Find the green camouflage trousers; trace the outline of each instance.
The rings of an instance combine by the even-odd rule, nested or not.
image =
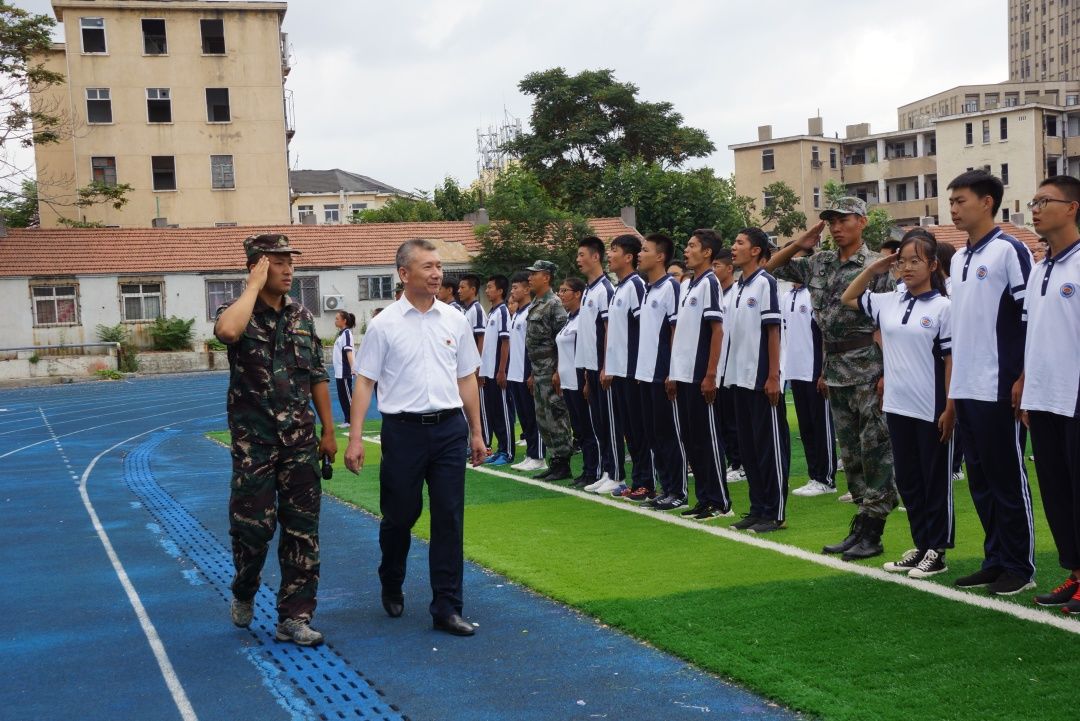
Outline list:
[[[850,493],[856,500],[861,499],[859,513],[876,518],[885,518],[899,503],[894,481],[892,449],[885,418],[879,409],[879,403],[874,384],[855,386],[829,386],[829,397],[835,429]]]
[[[569,461],[573,453],[571,430],[568,411],[564,399],[555,393],[552,378],[555,369],[553,363],[533,364],[532,370],[534,385],[532,390],[536,411],[536,419],[545,447],[550,449],[551,458]]]
[[[318,533],[321,497],[321,479],[318,471],[316,443],[293,448],[240,442],[232,446],[233,470],[229,507],[233,557],[236,574],[232,586],[234,597],[244,601],[252,599],[257,592],[269,545],[279,522],[281,527],[278,548],[281,582],[277,597],[278,620],[293,618],[311,619],[315,609],[320,566]]]

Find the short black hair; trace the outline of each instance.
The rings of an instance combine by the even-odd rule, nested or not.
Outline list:
[[[983,169],[974,169],[961,174],[951,181],[947,187],[948,190],[969,188],[978,198],[990,196],[993,201],[992,213],[996,215],[1000,207],[1004,192],[1004,186],[1001,180]]]
[[[717,252],[713,258],[713,262],[722,262],[731,265],[733,264],[733,258],[731,250],[725,247],[717,251]]]
[[[586,287],[585,281],[575,276],[568,276],[561,281],[559,285],[565,284],[571,288],[575,292],[583,293]]]
[[[684,260],[678,259],[673,259],[668,262],[668,267],[674,265],[680,268],[685,273],[688,269],[688,268]]]
[[[1055,175],[1047,178],[1040,183],[1038,187],[1052,186],[1058,189],[1065,197],[1068,201],[1080,203],[1080,179],[1065,175]]]
[[[710,263],[717,257],[718,253],[723,247],[723,241],[719,233],[712,229],[697,229],[692,232],[691,236],[697,238],[701,244],[703,249],[708,249],[710,252]]]
[[[472,288],[475,292],[479,292],[481,284],[481,280],[480,276],[474,273],[465,273],[459,279],[459,283],[464,282]]]
[[[951,274],[951,265],[952,259],[955,254],[955,248],[947,242],[937,242],[936,254],[939,265],[944,275],[947,277]]]
[[[458,288],[458,284],[453,280],[449,278],[444,278],[441,283],[441,287],[449,289],[456,294]]]
[[[507,299],[510,283],[509,279],[504,275],[500,274],[496,274],[489,277],[486,282],[489,283],[494,283],[496,287],[501,293],[503,300]]]
[[[759,260],[769,260],[772,252],[772,245],[767,233],[758,227],[747,227],[739,231],[739,234],[746,235],[752,247],[758,247],[760,251]]]
[[[517,271],[511,276],[510,280],[511,284],[528,284],[529,278],[529,272],[525,271]]]
[[[674,255],[674,243],[670,237],[662,233],[651,233],[645,236],[644,240],[651,242],[655,245],[657,252],[660,253],[663,259],[665,269],[672,264],[672,260]]]
[[[638,261],[638,256],[641,250],[641,241],[638,236],[630,234],[623,234],[612,239],[611,244],[621,249],[625,252],[632,254],[632,266],[637,269]]]
[[[579,240],[578,245],[579,248],[587,248],[599,255],[601,262],[606,258],[605,246],[602,240],[595,236],[588,236]]]

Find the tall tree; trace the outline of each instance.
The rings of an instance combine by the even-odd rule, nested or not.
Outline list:
[[[435,204],[426,198],[413,198],[391,197],[382,208],[363,210],[350,216],[349,222],[353,224],[364,223],[428,222],[444,220],[443,214]]]
[[[763,207],[761,213],[761,227],[783,238],[791,237],[795,231],[806,229],[806,215],[797,209],[801,200],[792,188],[782,181],[777,181],[766,186],[763,190],[764,197],[771,199]]]
[[[22,181],[19,193],[0,192],[0,213],[6,226],[16,228],[22,228],[34,226],[38,221],[37,194],[36,181],[27,179]]]
[[[685,126],[681,115],[667,102],[649,102],[638,99],[638,86],[616,81],[612,69],[587,70],[570,77],[562,67],[528,74],[518,85],[521,92],[534,98],[530,120],[531,129],[508,142],[505,149],[518,158],[525,168],[532,171],[555,202],[565,209],[582,211],[589,206],[597,181],[605,167],[636,159],[666,167],[679,167],[688,159],[707,155],[715,150],[705,131]]]
[[[433,194],[435,206],[439,209],[445,220],[461,221],[465,215],[475,212],[482,206],[483,201],[482,194],[479,188],[475,186],[463,189],[454,178],[448,175],[444,179],[443,185],[434,189]]]

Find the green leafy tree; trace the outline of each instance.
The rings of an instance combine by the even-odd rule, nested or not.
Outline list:
[[[5,192],[0,194],[0,214],[3,218],[6,226],[16,228],[22,228],[34,226],[38,224],[37,191],[36,181],[24,178],[18,193]]]
[[[506,143],[505,149],[519,159],[524,167],[533,172],[554,202],[565,209],[586,212],[604,167],[636,159],[666,167],[678,167],[691,158],[705,156],[716,150],[705,131],[685,126],[681,115],[667,102],[648,102],[637,98],[638,87],[630,83],[617,82],[611,69],[587,70],[570,77],[562,67],[528,74],[519,84],[520,91],[534,99],[530,119],[531,130]]]
[[[475,212],[483,205],[483,195],[479,187],[471,187],[463,189],[453,177],[445,176],[442,187],[436,187],[433,192],[434,204],[439,210],[445,220],[459,221],[464,219],[465,215]]]
[[[867,246],[875,251],[879,251],[883,242],[888,239],[892,229],[895,224],[888,211],[879,206],[868,208],[867,219],[867,224],[862,237]],[[827,203],[832,203],[850,194],[847,188],[842,184],[830,179],[822,189]],[[828,247],[834,247],[830,237],[828,241]]]
[[[801,200],[792,188],[782,181],[777,181],[766,186],[763,190],[765,197],[771,197],[771,201],[762,208],[761,215],[761,227],[783,238],[791,237],[798,230],[806,229],[806,215],[798,209]]]
[[[363,210],[349,218],[349,223],[383,223],[440,221],[445,219],[439,208],[430,200],[426,198],[410,198],[392,197],[382,208]]]

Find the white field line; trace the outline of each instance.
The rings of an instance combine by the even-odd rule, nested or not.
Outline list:
[[[752,535],[640,507],[627,502],[480,466],[471,468],[475,471],[575,497],[634,514],[776,553],[831,569],[901,586],[972,606],[1009,615],[1019,619],[1045,625],[1080,636],[1080,622],[1075,619],[1009,603],[993,597],[980,596],[936,583],[912,579],[900,574],[891,574],[881,569],[846,562],[836,557],[810,552],[800,548],[765,539]],[[364,435],[364,441],[380,445],[379,440]]]

